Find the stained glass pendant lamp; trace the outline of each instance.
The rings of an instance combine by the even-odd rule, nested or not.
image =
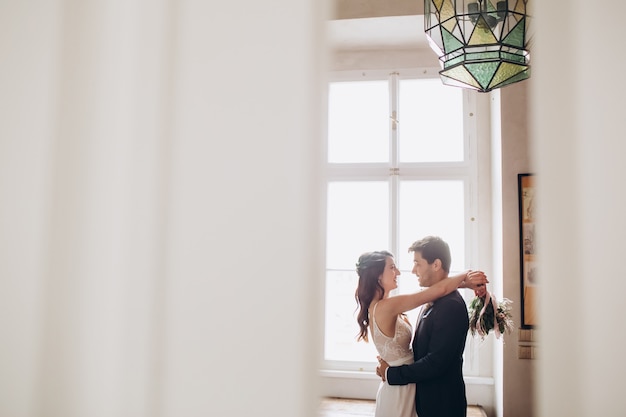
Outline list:
[[[425,31],[431,47],[439,56],[442,69],[439,73],[444,84],[486,92],[527,79],[530,75],[529,54],[527,43],[529,18],[526,14],[527,0],[506,0],[502,1],[482,0],[425,0]]]

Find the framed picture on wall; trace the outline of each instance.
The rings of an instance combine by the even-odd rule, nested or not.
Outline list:
[[[520,262],[521,304],[522,328],[532,328],[537,325],[536,303],[537,285],[537,279],[535,259],[535,193],[534,178],[533,174],[526,173],[518,174],[519,219],[520,229]]]

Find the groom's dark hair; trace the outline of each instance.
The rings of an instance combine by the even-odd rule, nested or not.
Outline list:
[[[427,236],[413,243],[408,250],[410,252],[419,252],[424,259],[431,265],[436,259],[440,259],[443,271],[450,272],[451,256],[449,246],[446,242],[439,237],[435,236]]]

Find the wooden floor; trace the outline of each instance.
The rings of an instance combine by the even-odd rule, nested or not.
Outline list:
[[[374,416],[375,405],[375,401],[331,398],[324,398],[320,404],[319,413],[319,417],[333,417],[354,416],[363,417],[367,416],[369,417]]]
[[[319,417],[332,417],[355,416],[363,417],[367,416],[369,417],[374,416],[375,406],[375,401],[332,398],[324,398],[321,403],[319,410]]]
[[[370,400],[362,400],[331,398],[324,398],[320,404],[319,413],[319,417],[370,417],[374,416],[375,402]],[[486,415],[481,407],[475,406],[468,406],[467,417],[486,417]]]

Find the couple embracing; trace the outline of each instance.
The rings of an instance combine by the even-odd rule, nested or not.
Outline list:
[[[394,262],[393,254],[385,251],[369,252],[361,255],[357,264],[358,284],[355,296],[359,306],[358,321],[360,329],[358,339],[367,341],[371,338],[379,354],[379,365],[376,372],[382,379],[376,398],[376,417],[455,417],[466,416],[467,404],[462,370],[464,346],[469,325],[467,306],[456,288],[477,288],[489,282],[482,271],[471,271],[448,278],[451,257],[448,244],[438,237],[429,236],[412,244],[408,251],[414,253],[414,263],[412,273],[416,275],[423,290],[412,294],[390,296],[390,292],[397,287],[397,277],[400,273]],[[404,312],[422,306],[412,343],[413,329]]]

